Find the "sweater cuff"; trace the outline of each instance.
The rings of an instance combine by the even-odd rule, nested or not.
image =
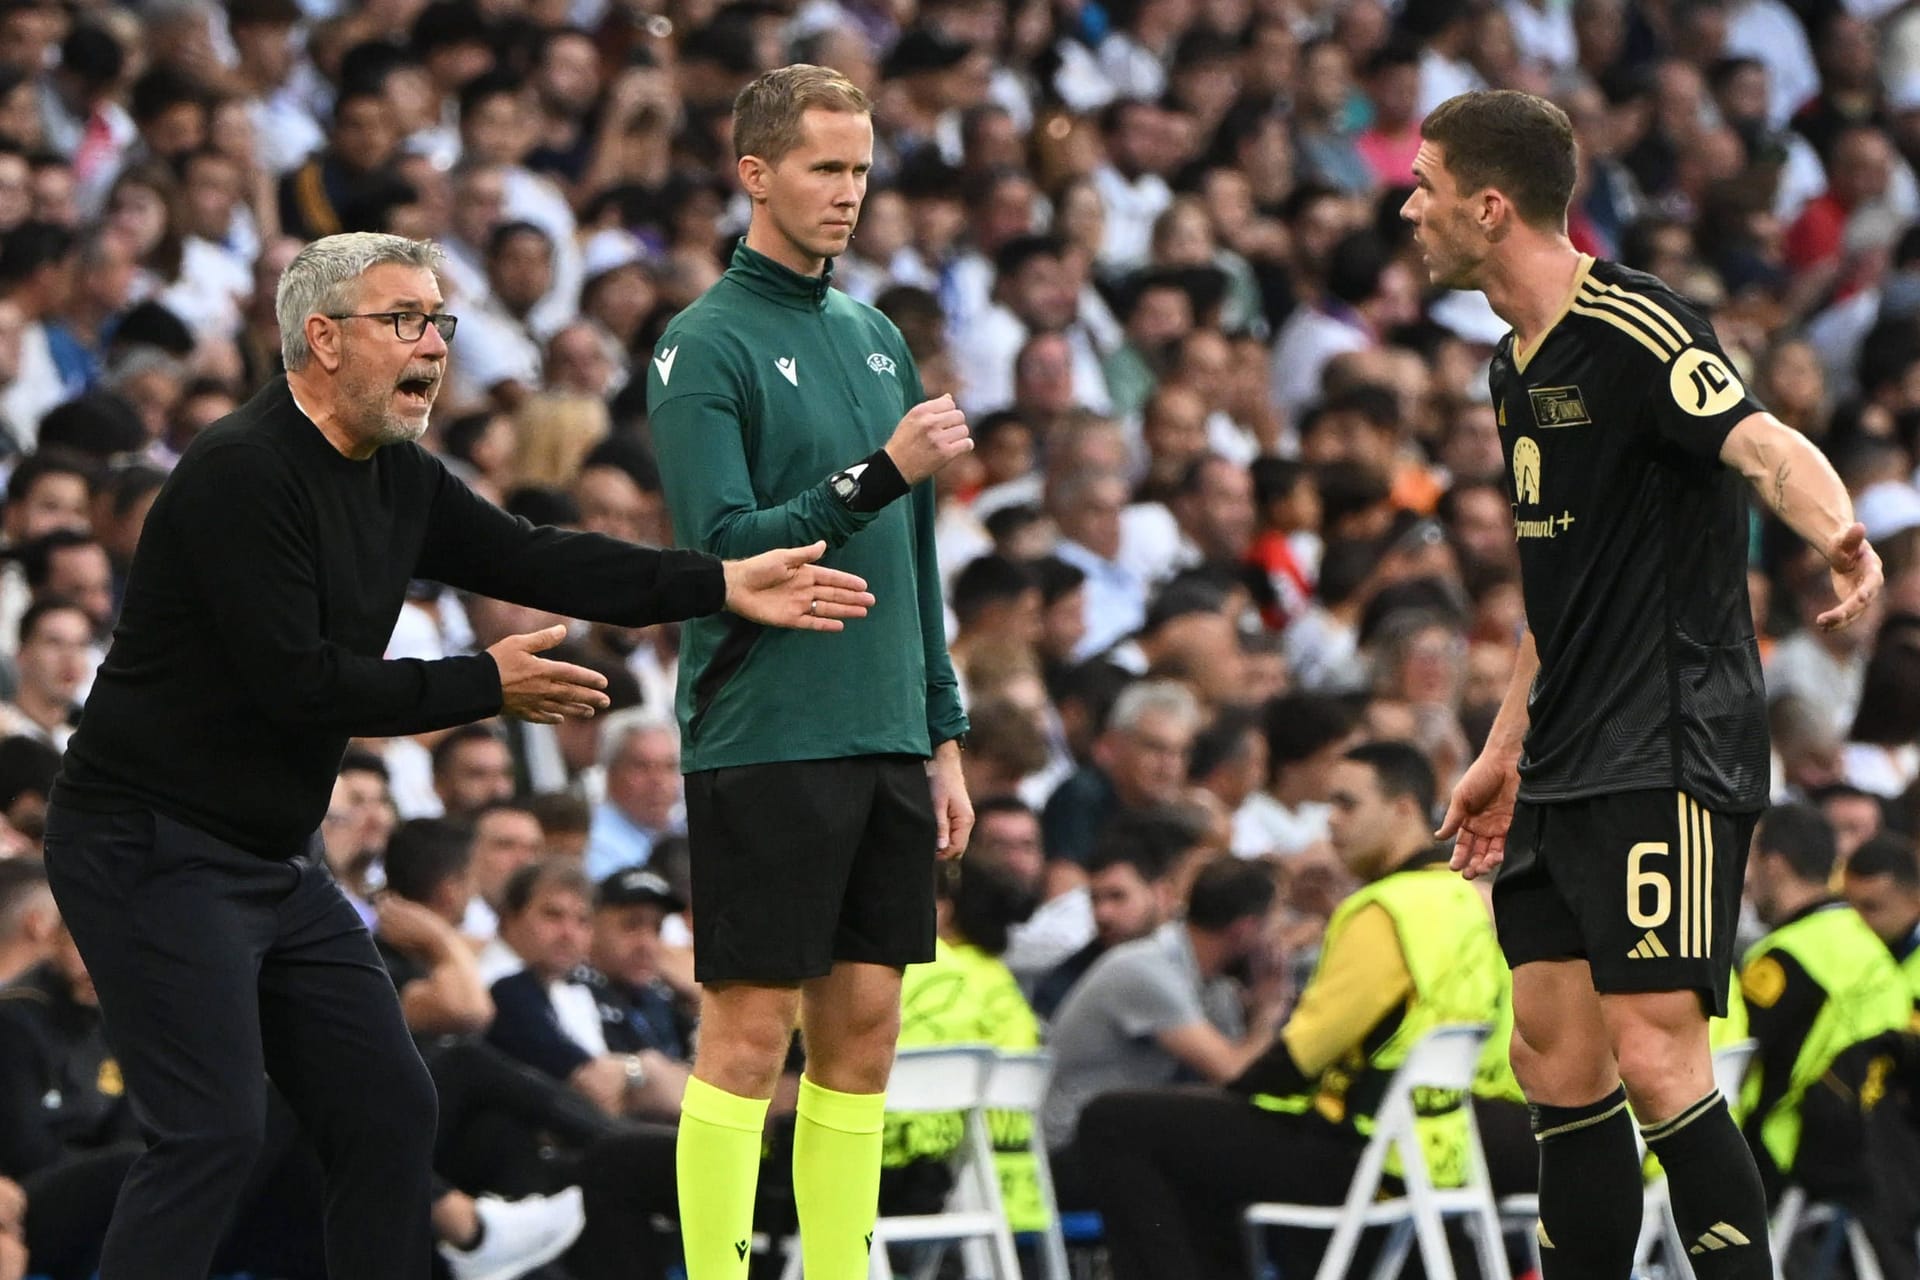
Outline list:
[[[724,610],[726,597],[724,564],[720,558],[700,551],[670,547],[659,552],[662,559],[659,569],[660,588],[655,605],[657,615],[640,619],[632,625],[643,626],[714,614]]]

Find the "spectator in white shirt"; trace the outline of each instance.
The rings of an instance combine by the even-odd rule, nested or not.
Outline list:
[[[463,404],[488,404],[511,411],[542,386],[542,348],[533,323],[534,309],[553,284],[554,244],[546,230],[529,221],[510,221],[494,228],[487,243],[486,263],[489,297],[482,307],[462,311],[459,358],[449,370]]]
[[[78,691],[88,672],[88,654],[92,644],[92,625],[84,611],[70,602],[50,598],[31,606],[21,618],[16,659],[19,685],[13,700],[0,705],[0,736],[26,735],[63,751],[71,735]]]
[[[473,817],[472,870],[473,890],[460,925],[462,934],[476,944],[491,944],[497,935],[499,913],[508,880],[520,868],[552,852],[539,819],[532,812],[509,800],[486,805]]]
[[[299,45],[293,40],[293,28],[303,18],[294,0],[228,0],[227,26],[238,59],[233,76],[246,88],[249,112],[261,143],[261,158],[272,175],[287,173],[324,145],[325,139],[309,105],[301,100],[293,82],[300,59]]]
[[[1122,514],[1127,505],[1128,485],[1118,473],[1096,472],[1070,472],[1048,480],[1046,504],[1062,535],[1055,555],[1085,572],[1085,632],[1073,657],[1079,661],[1101,652],[1139,628],[1145,616],[1148,585],[1144,576],[1122,560]]]
[[[1168,88],[1168,68],[1178,41],[1193,23],[1195,6],[1191,0],[1125,0],[1107,7],[1116,27],[1101,43],[1097,51],[1098,61],[1119,97],[1156,100],[1164,96]]]
[[[1264,788],[1247,799],[1234,818],[1233,851],[1243,857],[1294,856],[1327,839],[1331,772],[1352,742],[1355,719],[1342,701],[1326,695],[1292,694],[1273,700],[1264,712],[1270,771]]]
[[[684,830],[679,734],[676,725],[649,711],[636,709],[618,714],[607,726],[602,746],[606,799],[595,809],[585,860],[587,873],[597,881],[629,867],[644,866],[651,858],[653,846],[661,837]]]
[[[1099,260],[1103,268],[1118,271],[1139,265],[1148,259],[1154,223],[1171,204],[1174,196],[1161,172],[1168,162],[1165,113],[1151,100],[1130,99],[1113,102],[1102,115],[1102,134],[1106,149],[1106,162],[1095,171],[1093,180],[1105,210],[1105,243]]]
[[[1035,333],[1060,332],[1072,349],[1074,393],[1083,407],[1105,413],[1110,402],[1106,380],[1092,339],[1077,319],[1078,296],[1063,260],[1064,243],[1051,236],[1023,236],[1006,243],[996,256],[996,301],[969,332],[954,335],[956,365],[966,373],[960,402],[969,414],[983,415],[1008,406],[1013,399],[1015,361],[1023,345]]]

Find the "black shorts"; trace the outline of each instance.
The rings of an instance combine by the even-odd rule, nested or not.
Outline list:
[[[735,981],[787,984],[826,975],[838,960],[899,966],[930,961],[934,955],[936,826],[924,760],[910,756],[863,756],[740,766],[688,773],[685,790],[690,855],[696,979],[704,983]]]
[[[1511,968],[1533,961],[1585,958],[1596,989],[1604,993],[1695,990],[1711,1014],[1725,1014],[1748,846],[1759,814],[1715,814],[1675,791],[1634,791],[1552,803],[1518,803],[1493,891],[1498,937]]]

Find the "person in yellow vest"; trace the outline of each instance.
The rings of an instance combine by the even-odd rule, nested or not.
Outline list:
[[[1489,910],[1477,889],[1449,873],[1447,852],[1429,843],[1436,781],[1426,758],[1406,744],[1383,742],[1352,748],[1331,773],[1330,835],[1339,857],[1365,884],[1339,907],[1328,924],[1320,960],[1297,1006],[1269,1048],[1223,1090],[1147,1090],[1105,1094],[1086,1106],[1077,1139],[1105,1226],[1117,1280],[1191,1280],[1240,1273],[1238,1215],[1244,1204],[1267,1200],[1338,1204],[1357,1165],[1387,1082],[1417,1039],[1440,1024],[1498,1021],[1506,977]],[[1423,1119],[1423,1148],[1438,1180],[1457,1179],[1464,1155],[1465,1111],[1457,1107]],[[1285,1272],[1311,1273],[1311,1263],[1289,1251]]]
[[[986,1044],[1009,1053],[1031,1051],[1040,1045],[1039,1021],[1001,956],[1008,947],[1011,928],[1031,917],[1037,899],[1002,865],[946,863],[938,870],[935,955],[932,962],[907,966],[903,979],[900,1048]],[[963,1116],[956,1112],[887,1116],[883,1133],[881,1203],[887,1213],[937,1212],[952,1182],[945,1162],[964,1140]],[[1031,1121],[1025,1116],[989,1114],[1007,1216],[1016,1231],[1037,1230],[1046,1226],[1031,1149]]]
[[[1843,881],[1845,897],[1872,931],[1885,943],[1901,970],[1916,1008],[1920,1010],[1920,861],[1910,840],[1885,832],[1862,843],[1848,862]]]
[[[1912,996],[1887,947],[1855,910],[1828,890],[1837,856],[1834,830],[1817,809],[1795,803],[1769,809],[1757,828],[1747,872],[1747,892],[1768,932],[1748,953],[1739,979],[1757,1052],[1742,1089],[1743,1126],[1771,1200],[1805,1173],[1802,1163],[1817,1163],[1821,1169],[1843,1169],[1858,1162],[1858,1148],[1828,1152],[1832,1144],[1858,1144],[1858,1123],[1803,1125],[1803,1107],[1829,1101],[1822,1079],[1847,1050],[1908,1027],[1912,1019]],[[1870,1109],[1876,1099],[1859,1087],[1855,1115]],[[1881,1085],[1870,1092],[1884,1095],[1886,1068],[1880,1069]]]

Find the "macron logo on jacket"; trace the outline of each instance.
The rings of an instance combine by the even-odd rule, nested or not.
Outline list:
[[[775,358],[774,363],[776,368],[791,385],[797,387],[797,369],[795,357],[786,357],[784,358]]]
[[[672,370],[678,350],[677,346],[665,349],[653,361],[659,373],[663,387],[669,383]]]

